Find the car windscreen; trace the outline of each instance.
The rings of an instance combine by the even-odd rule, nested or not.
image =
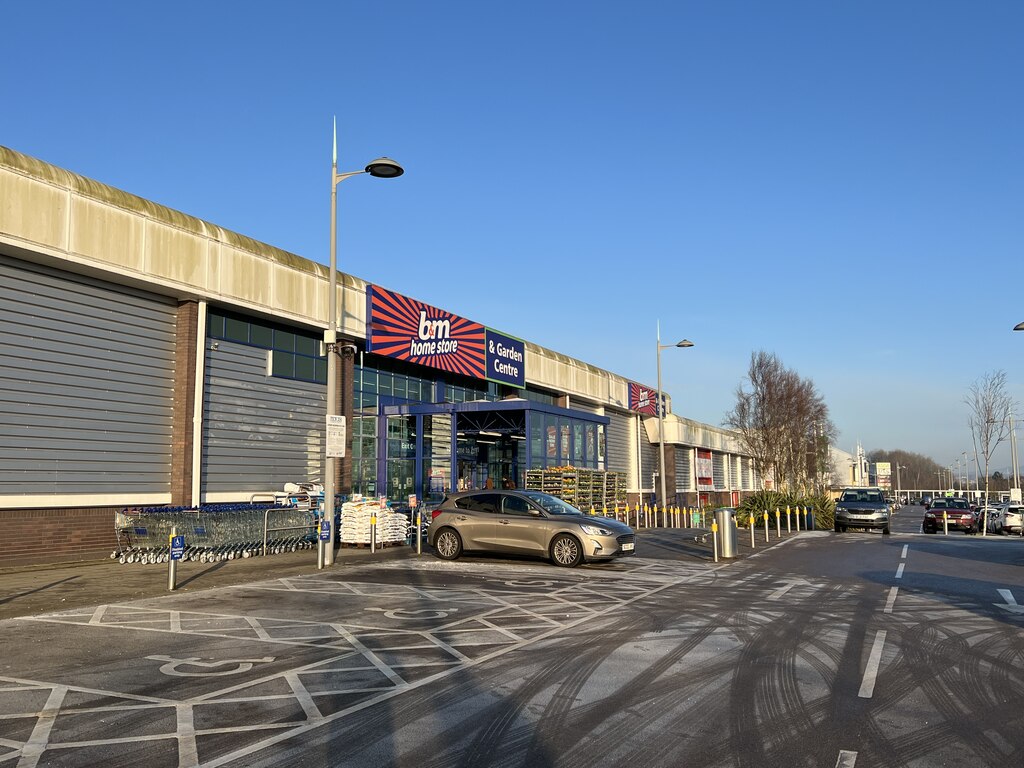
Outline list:
[[[557,515],[582,515],[581,511],[558,498],[541,492],[533,491],[522,491],[523,495],[527,497],[536,504],[543,508],[547,513]]]

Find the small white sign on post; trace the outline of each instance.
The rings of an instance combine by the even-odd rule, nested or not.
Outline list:
[[[338,458],[344,458],[346,454],[346,420],[344,415],[328,415],[326,418],[326,453],[327,457]]]

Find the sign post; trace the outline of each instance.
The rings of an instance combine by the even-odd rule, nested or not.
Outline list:
[[[168,588],[170,592],[176,590],[176,580],[177,562],[182,559],[184,552],[184,536],[178,536],[176,526],[172,526],[169,540],[170,550],[169,557]]]

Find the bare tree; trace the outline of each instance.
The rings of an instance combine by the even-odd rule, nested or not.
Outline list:
[[[835,437],[836,430],[829,418],[827,406],[811,381],[786,368],[774,354],[759,351],[752,353],[747,378],[751,389],[745,389],[742,383],[737,387],[735,408],[725,416],[724,424],[737,430],[762,477],[772,474],[777,487],[808,487],[817,482],[820,462],[815,458],[820,455],[822,442],[826,445]]]
[[[1010,429],[1010,414],[1013,404],[1012,399],[1006,389],[1006,374],[1003,370],[985,374],[972,384],[963,402],[970,408],[968,421],[978,461],[984,460],[985,491],[984,502],[988,506],[989,484],[989,467],[992,455],[997,445],[1008,437]],[[982,530],[984,535],[987,526],[983,525]]]

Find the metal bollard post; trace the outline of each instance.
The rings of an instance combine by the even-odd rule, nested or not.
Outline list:
[[[787,533],[791,533],[792,531],[791,524],[791,520],[789,507],[787,507]]]
[[[417,555],[422,555],[422,521],[421,514],[417,509],[416,520],[416,529]]]
[[[777,507],[776,512],[776,520],[777,534],[777,538],[781,539],[781,520],[780,511]]]
[[[176,582],[177,560],[172,557],[169,557],[168,574],[168,589],[173,592],[176,588]],[[172,541],[177,536],[177,527],[172,525],[171,530],[170,537]]]
[[[714,562],[717,563],[718,561],[718,537],[717,533],[718,529],[717,522],[713,522],[711,527],[713,536],[713,542]]]
[[[948,514],[945,510],[943,513],[944,535],[948,535]]]
[[[321,525],[324,519],[320,518],[317,523],[317,566],[318,570],[324,568],[325,562],[325,543],[320,537]],[[266,547],[264,546],[263,554],[266,555]]]
[[[800,516],[798,511],[794,513],[797,533],[801,530],[800,525]]]
[[[763,516],[765,528],[765,538],[767,544],[769,541],[769,515],[767,510],[764,510]]]
[[[370,533],[370,542],[371,554],[375,554],[376,532],[376,514],[375,512],[371,514],[370,526],[371,524]]]
[[[751,512],[749,522],[751,538],[751,548],[756,550],[755,535],[755,523],[756,517],[755,513]]]

